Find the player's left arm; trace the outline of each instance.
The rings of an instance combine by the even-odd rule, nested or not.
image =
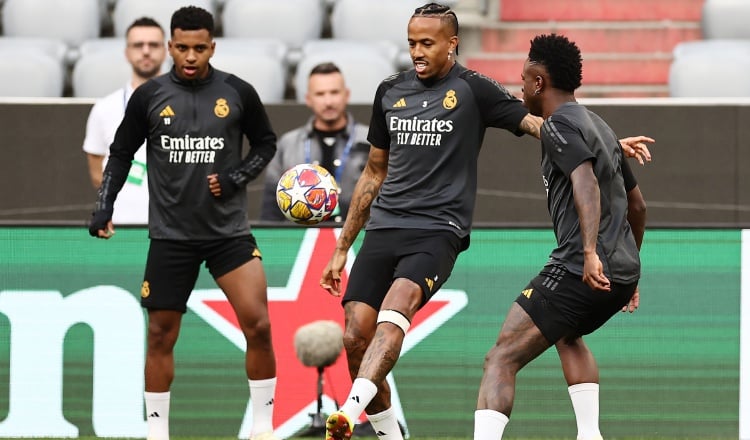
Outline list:
[[[637,246],[640,251],[644,237],[647,215],[647,209],[645,200],[636,180],[627,162],[623,160],[622,167],[623,178],[627,193],[628,209],[627,216],[627,220],[630,225]],[[629,302],[622,309],[623,312],[633,312],[638,309],[640,296],[638,287],[635,291]]]
[[[244,111],[242,119],[242,131],[249,141],[250,149],[248,153],[237,166],[227,170],[223,170],[218,173],[207,176],[210,190],[215,197],[229,198],[257,177],[271,160],[276,152],[276,144],[277,138],[271,127],[270,120],[262,103],[255,89],[250,85],[235,77],[231,77],[228,81],[238,92],[242,96]]]
[[[593,160],[585,160],[571,172],[570,177],[573,189],[574,202],[579,219],[579,224],[584,256],[583,281],[593,289],[610,291],[610,282],[604,274],[603,266],[597,252],[597,241],[599,229],[601,211],[600,198],[600,191],[597,178],[593,172]]]
[[[387,174],[389,150],[371,146],[367,162],[355,186],[347,216],[337,241],[333,255],[321,274],[320,285],[332,295],[337,297],[341,295],[341,272],[346,263],[348,252],[370,215],[370,207],[378,194]]]

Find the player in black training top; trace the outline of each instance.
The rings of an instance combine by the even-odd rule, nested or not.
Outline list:
[[[577,440],[601,440],[598,422],[599,373],[595,358],[581,337],[595,331],[620,310],[634,310],[638,305],[637,283],[640,277],[639,251],[645,228],[645,203],[636,181],[629,168],[613,130],[597,115],[576,102],[574,91],[580,86],[582,75],[581,55],[577,46],[565,37],[553,34],[535,37],[522,73],[524,101],[531,113],[545,118],[541,133],[542,147],[542,173],[557,242],[557,246],[541,271],[524,289],[510,308],[495,345],[486,357],[475,417],[474,440],[496,440],[501,438],[513,406],[516,373],[554,344],[557,350],[577,420]]]
[[[495,81],[457,63],[458,25],[456,14],[446,6],[431,3],[416,9],[408,24],[408,41],[414,68],[394,75],[382,82],[375,95],[368,139],[371,145],[368,161],[355,189],[349,211],[335,251],[320,280],[321,286],[335,296],[341,296],[340,275],[346,263],[348,252],[360,230],[365,226],[366,232],[362,246],[353,265],[343,301],[346,319],[344,342],[351,376],[354,381],[349,397],[339,412],[333,413],[328,420],[328,438],[339,440],[351,436],[353,422],[365,411],[376,433],[390,440],[398,440],[401,436],[390,402],[390,391],[385,378],[397,361],[404,337],[414,315],[448,279],[459,253],[468,247],[477,186],[477,162],[486,127],[497,127],[521,135],[525,133],[538,137],[542,119],[529,114],[521,102]],[[643,151],[645,138],[631,138],[624,148]]]
[[[145,397],[149,439],[168,439],[169,392],[174,373],[173,348],[178,337],[182,316],[203,262],[233,307],[247,344],[245,363],[253,409],[252,438],[271,438],[276,372],[267,305],[267,285],[260,252],[248,225],[245,184],[258,176],[276,152],[276,139],[265,110],[254,87],[233,75],[215,69],[208,63],[215,50],[212,14],[200,8],[185,6],[172,15],[169,51],[175,65],[169,73],[151,80],[137,89],[130,100],[113,142],[89,231],[94,237],[109,238],[115,233],[111,220],[115,198],[126,178],[134,154],[143,141],[147,141],[150,243],[141,295],[142,304],[148,311],[147,349],[145,367]],[[242,157],[243,136],[247,137],[251,148],[246,157]]]

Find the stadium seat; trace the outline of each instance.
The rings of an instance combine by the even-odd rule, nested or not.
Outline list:
[[[343,44],[330,51],[322,50],[303,52],[295,72],[294,83],[296,98],[297,102],[304,103],[309,74],[312,68],[316,65],[323,62],[333,62],[341,69],[348,87],[351,91],[350,100],[351,104],[369,104],[373,102],[375,92],[380,82],[397,71],[397,67],[393,59],[386,56],[381,48],[370,44],[364,43],[359,45],[351,43],[345,51]]]
[[[306,41],[321,38],[323,26],[326,14],[324,0],[225,0],[222,16],[222,26],[224,38],[272,38],[282,40],[292,53],[296,53]]]
[[[62,4],[52,4],[47,0],[4,0],[2,15],[3,34],[7,36],[20,37],[42,37],[59,39],[70,47],[75,47],[85,40],[99,37],[100,31],[100,5],[99,0],[67,0]]]
[[[399,67],[405,67],[411,64],[408,52],[407,30],[408,22],[415,9],[425,3],[423,0],[379,0],[373,1],[351,0],[336,0],[330,16],[332,37],[336,39],[371,40],[388,40],[396,44],[400,53],[398,61]]]
[[[0,96],[5,97],[62,97],[65,78],[64,68],[60,60],[40,50],[31,50],[15,47],[0,47],[0,58],[12,61],[12,68],[0,69]]]
[[[86,42],[81,47],[78,58],[73,67],[72,76],[73,97],[103,97],[117,89],[123,87],[129,79],[132,70],[124,55],[124,42],[122,38],[102,40],[96,43]]]
[[[750,69],[750,40],[704,40],[679,43],[673,51],[673,59],[669,73],[669,92],[671,97],[750,97],[750,77],[746,74]]]
[[[54,38],[34,37],[16,37],[4,36],[0,38],[0,50],[12,49],[14,48],[25,51],[39,51],[57,60],[64,66],[66,62],[66,58],[68,51],[68,47],[62,40]]]
[[[112,14],[114,33],[115,37],[124,37],[127,29],[133,21],[140,17],[147,16],[152,18],[158,22],[165,31],[165,35],[169,36],[171,19],[172,14],[178,9],[184,6],[197,6],[206,9],[214,15],[214,22],[218,25],[218,17],[216,16],[215,3],[211,0],[117,0],[114,7]]]
[[[704,39],[750,39],[750,26],[748,26],[748,20],[750,17],[750,2],[746,0],[706,0],[703,5],[701,21]]]
[[[210,63],[217,69],[232,73],[250,83],[255,88],[264,104],[283,102],[288,78],[288,73],[286,61],[286,45],[279,40],[267,39],[232,38],[215,38],[216,49]]]

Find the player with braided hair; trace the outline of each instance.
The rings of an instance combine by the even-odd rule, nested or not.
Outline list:
[[[531,113],[544,119],[541,131],[542,153],[541,166],[557,243],[547,263],[522,291],[510,308],[495,344],[486,356],[475,416],[474,440],[496,440],[501,438],[513,406],[516,376],[519,370],[554,345],[558,353],[577,421],[577,440],[601,440],[598,422],[599,371],[595,359],[582,337],[597,330],[619,311],[634,311],[639,305],[638,282],[641,274],[639,254],[645,228],[645,203],[636,181],[623,155],[613,130],[597,115],[576,102],[574,93],[582,82],[582,63],[579,48],[564,36],[551,34],[534,37],[522,74],[524,101]]]
[[[366,229],[364,240],[352,268],[342,301],[345,314],[344,347],[353,384],[346,403],[328,417],[326,439],[341,440],[351,437],[355,421],[364,411],[380,440],[400,440],[402,436],[390,400],[390,390],[386,378],[397,362],[405,336],[417,311],[426,304],[448,279],[459,254],[468,248],[477,188],[477,162],[487,127],[505,129],[517,135],[529,134],[538,138],[542,119],[529,113],[520,100],[495,81],[458,63],[455,56],[459,44],[457,16],[448,6],[430,3],[415,10],[408,23],[408,40],[413,69],[395,74],[383,81],[375,93],[368,138],[371,145],[367,163],[355,188],[349,210],[334,252],[321,277],[320,285],[332,295],[341,296],[341,273],[346,264],[347,254],[362,228]],[[622,147],[649,155],[643,137],[629,139]]]

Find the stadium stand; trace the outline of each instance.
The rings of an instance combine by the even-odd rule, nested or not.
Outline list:
[[[99,0],[66,0],[63,7],[50,7],[49,0],[4,0],[2,7],[2,27],[4,36],[25,37],[41,37],[58,39],[66,44],[70,48],[77,47],[83,40],[99,37],[101,20]]]
[[[372,1],[350,0],[336,0],[331,11],[330,19],[332,38],[336,39],[351,40],[379,41],[386,40],[391,41],[399,47],[398,68],[404,68],[411,65],[408,51],[407,28],[409,18],[416,8],[424,4],[425,0],[382,0]]]
[[[109,47],[105,40],[123,36],[126,28],[133,19],[146,15],[154,17],[168,31],[171,14],[180,6],[192,4],[206,8],[215,15],[220,46],[213,63],[248,79],[268,101],[304,99],[305,71],[297,73],[298,64],[305,58],[308,67],[311,59],[334,58],[349,66],[348,58],[362,59],[351,53],[352,40],[377,46],[387,61],[376,74],[364,73],[364,82],[384,79],[383,72],[411,68],[406,37],[407,19],[423,0],[66,0],[65,7],[50,8],[47,0],[0,0],[0,47],[36,45],[35,39],[53,59],[60,60],[61,46],[65,48],[63,67],[63,96],[100,96],[103,90],[120,86],[123,62],[119,46],[109,61],[104,54],[93,55],[95,45]],[[750,39],[750,27],[743,23],[750,14],[750,0],[537,0],[442,0],[457,10],[461,27],[459,60],[468,67],[494,77],[516,95],[520,93],[520,69],[528,51],[529,40],[538,34],[555,32],[567,35],[578,43],[584,53],[584,84],[578,94],[584,97],[657,97],[688,93],[683,86],[676,85],[687,58],[674,67],[680,43],[719,39]],[[258,48],[264,40],[281,40],[285,60],[281,64],[282,73],[273,81],[264,79],[280,68],[278,62]],[[116,67],[110,76],[100,69],[98,80],[85,86],[81,82],[87,71],[107,63]],[[254,54],[244,61],[234,39],[258,40],[250,51]],[[253,76],[247,62],[263,57],[263,70]],[[356,101],[369,102],[372,97],[359,96],[360,85],[350,83]],[[279,86],[281,80],[286,84],[280,99]],[[53,82],[58,80],[58,72],[51,72]],[[359,75],[347,74],[348,80]]]
[[[80,45],[78,58],[73,66],[71,77],[73,97],[102,97],[123,86],[130,79],[131,67],[124,55],[124,40],[120,38],[104,38],[100,39],[88,40]]]
[[[0,96],[5,97],[59,97],[63,96],[65,77],[64,68],[59,59],[41,50],[35,50],[29,47],[7,47],[0,45],[0,58],[7,60],[12,60],[12,68],[0,69]]]
[[[116,0],[112,13],[113,31],[115,37],[124,37],[128,26],[136,19],[143,16],[148,16],[156,20],[164,29],[166,34],[169,35],[170,23],[173,12],[181,7],[192,5],[201,7],[213,13],[216,22],[218,18],[215,4],[213,0]]]
[[[287,47],[282,41],[273,39],[225,38],[215,38],[216,50],[211,62],[214,67],[234,74],[253,85],[264,103],[280,103],[285,100],[288,78],[288,71],[286,59]]]
[[[702,21],[703,37],[706,39],[750,39],[750,27],[747,22],[750,18],[750,2],[746,0],[706,0],[703,6],[702,13]]]
[[[522,0],[493,0],[497,15],[481,26],[481,51],[465,56],[467,66],[485,73],[503,83],[514,93],[520,93],[520,74],[522,63],[528,53],[529,42],[535,35],[552,32],[568,36],[580,46],[584,57],[583,85],[579,92],[579,96],[608,97],[668,96],[668,73],[674,46],[681,42],[701,39],[701,10],[704,0],[569,0],[564,2],[556,0],[537,0],[533,2]]]
[[[317,64],[330,61],[338,65],[346,79],[347,86],[350,90],[350,104],[371,104],[376,90],[381,81],[398,70],[394,61],[385,54],[382,48],[375,45],[363,42],[362,44],[335,45],[335,50],[327,51],[323,49],[323,45],[317,46],[320,50],[304,52],[297,66],[294,78],[294,85],[296,100],[301,103],[305,102],[309,72]]]
[[[750,39],[744,40],[714,39],[715,40],[692,41],[678,44],[673,51],[674,59],[671,65],[669,75],[669,91],[671,97],[750,97],[750,77],[747,73],[750,69]]]
[[[323,0],[225,0],[222,16],[222,24],[223,36],[229,38],[272,38],[282,40],[287,46],[289,50],[288,54],[290,65],[296,64],[301,46],[307,41],[321,38],[327,9]]]

